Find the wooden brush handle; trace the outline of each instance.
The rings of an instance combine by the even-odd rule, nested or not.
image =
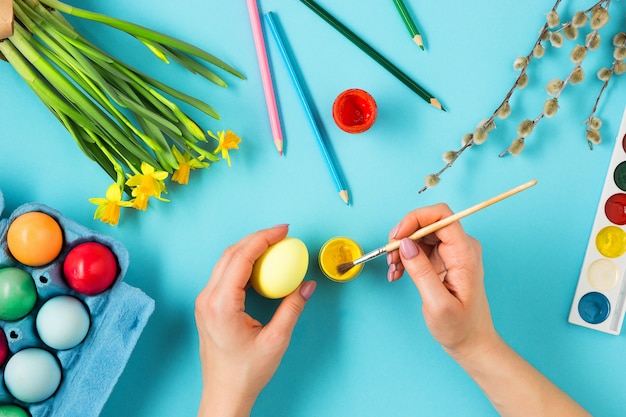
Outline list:
[[[491,198],[436,222],[422,228],[421,228],[409,236],[409,239],[416,241],[471,214],[472,214],[500,201],[529,188],[537,184],[537,180],[533,180],[518,186],[510,190]],[[390,252],[399,248],[400,244],[400,240],[396,240],[385,245],[385,252]]]

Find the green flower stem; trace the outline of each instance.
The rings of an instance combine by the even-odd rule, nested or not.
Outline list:
[[[156,163],[153,157],[144,149],[129,139],[122,129],[104,114],[104,112],[91,101],[73,84],[62,75],[46,60],[40,55],[27,39],[30,35],[20,25],[16,25],[15,33],[10,39],[20,52],[39,72],[52,85],[69,101],[78,109],[82,111],[97,124],[102,127],[98,129],[105,137],[109,135],[121,146],[135,155],[137,161],[145,161],[149,163]]]
[[[192,73],[194,74],[198,74],[221,87],[226,87],[227,85],[225,81],[212,71],[191,57],[172,48],[169,48],[142,38],[137,38],[150,49],[152,53],[164,62],[169,64],[168,56]]]
[[[58,66],[67,74],[97,102],[116,119],[121,126],[126,129],[128,135],[134,134],[158,154],[162,152],[166,154],[164,160],[176,161],[165,140],[155,140],[138,129],[107,99],[107,95],[113,99],[117,104],[123,107],[132,107],[133,113],[152,118],[157,123],[163,123],[170,129],[178,130],[174,124],[167,121],[158,115],[146,110],[142,107],[120,97],[104,79],[82,55],[57,32],[53,30],[49,31],[56,41],[54,41],[31,20],[25,15],[38,16],[33,12],[24,11],[18,4],[16,14],[21,21],[27,25],[28,30],[43,40],[53,53],[49,52],[44,48],[40,48],[48,58]],[[45,19],[41,27],[45,27]]]
[[[125,79],[130,83],[137,83],[141,85],[148,84],[161,91],[169,95],[194,107],[213,118],[219,121],[220,117],[214,108],[204,102],[170,87],[126,64],[117,60],[88,41],[84,38],[69,25],[60,13],[53,11],[49,13],[54,16],[58,22],[66,22],[64,25],[71,29],[68,41],[92,59],[97,64],[103,69],[109,72],[116,78],[121,78]],[[165,107],[156,106],[160,108],[160,112],[166,112]],[[118,71],[117,68],[124,68],[123,72]],[[130,79],[129,74],[135,75]],[[115,67],[111,66],[115,62]]]
[[[187,103],[213,118],[217,120],[222,119],[215,109],[209,105],[195,98],[170,87],[162,83],[157,80],[137,71],[136,74],[144,81],[152,85],[157,89],[165,93],[174,98]]]
[[[104,24],[135,36],[178,49],[186,53],[197,57],[216,66],[241,79],[246,79],[240,72],[213,55],[193,45],[139,25],[97,13],[77,8],[71,6],[56,0],[38,0],[43,4],[66,14]]]
[[[224,80],[223,80],[213,72],[191,57],[172,48],[162,47],[161,51],[187,69],[194,74],[198,74],[205,78],[222,87],[226,87],[227,85]]]
[[[75,120],[80,126],[93,129],[97,127],[91,120],[85,117],[70,104],[57,94],[59,93],[50,87],[30,65],[11,42],[3,40],[0,44],[0,50],[10,63],[33,91],[48,107],[54,108]]]
[[[90,120],[85,118],[48,86],[32,68],[11,42],[5,41],[0,43],[0,50],[7,58],[11,64],[44,103],[71,134],[82,152],[96,162],[116,181],[120,174],[123,179],[123,169],[115,160],[105,156],[100,146],[94,146],[94,139],[84,133],[97,127]]]

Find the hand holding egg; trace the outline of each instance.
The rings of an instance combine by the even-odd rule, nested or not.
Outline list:
[[[288,230],[286,224],[259,231],[243,239],[226,250],[214,268],[209,282],[197,298],[195,314],[200,342],[200,354],[203,370],[203,396],[201,401],[199,415],[219,415],[219,405],[231,406],[248,415],[258,394],[275,372],[289,343],[293,329],[307,301],[315,289],[315,281],[309,281],[301,285],[308,265],[308,252],[302,242],[296,239],[285,238]],[[246,290],[249,281],[263,296],[285,297],[266,326],[247,313],[245,308]]]

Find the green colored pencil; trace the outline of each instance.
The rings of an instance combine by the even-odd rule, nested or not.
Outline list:
[[[405,4],[403,0],[393,0],[398,11],[407,28],[416,44],[423,50],[424,50],[423,40],[421,35]]]
[[[370,46],[353,32],[331,15],[324,9],[312,0],[299,0],[304,4],[358,47],[373,59],[427,102],[438,109],[445,111],[439,100],[427,91],[378,52]]]

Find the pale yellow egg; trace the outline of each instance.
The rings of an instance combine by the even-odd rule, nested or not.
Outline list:
[[[251,285],[259,294],[267,298],[275,299],[284,297],[293,292],[300,284],[304,279],[308,268],[309,256],[306,245],[299,239],[291,237],[287,237],[271,246],[267,250],[255,263],[253,269],[251,277]]]

